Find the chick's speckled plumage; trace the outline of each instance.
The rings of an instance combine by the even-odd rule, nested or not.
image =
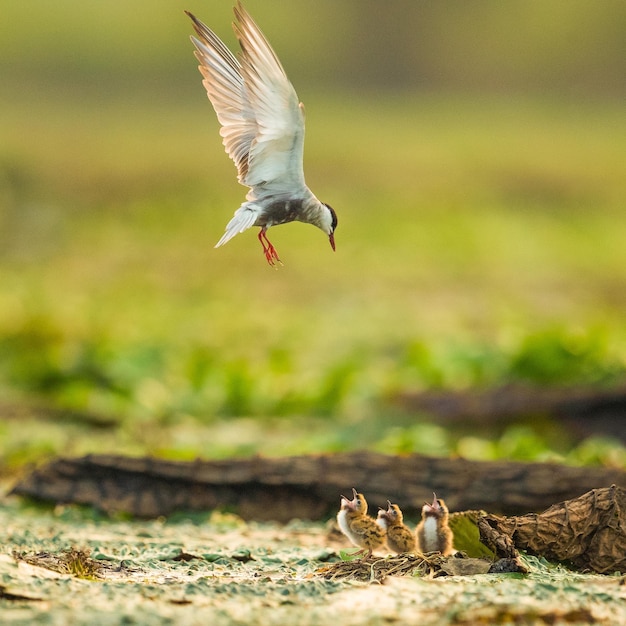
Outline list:
[[[377,522],[380,527],[386,530],[386,539],[389,549],[399,554],[409,552],[414,552],[416,548],[416,538],[409,528],[403,522],[403,516],[402,512],[397,504],[393,504],[388,500],[388,507],[386,510],[381,508],[378,513]]]
[[[432,504],[426,503],[422,508],[422,519],[416,529],[416,535],[418,548],[422,553],[435,552],[439,552],[446,557],[454,552],[453,543],[453,533],[448,524],[449,512],[447,507],[442,499],[437,499],[436,494],[433,494],[434,498]]]
[[[344,496],[341,497],[341,508],[337,515],[337,522],[342,533],[355,545],[362,548],[357,554],[370,557],[373,551],[383,545],[386,534],[384,529],[376,523],[376,521],[367,515],[368,506],[364,496],[353,489],[353,499],[351,500]]]

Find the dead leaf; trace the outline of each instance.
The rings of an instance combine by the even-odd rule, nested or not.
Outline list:
[[[524,550],[553,561],[570,563],[582,571],[590,570],[603,574],[626,570],[626,491],[615,485],[608,488],[594,489],[577,498],[553,505],[543,513],[511,517],[485,516],[478,521],[482,539],[500,555],[515,558],[515,549]]]

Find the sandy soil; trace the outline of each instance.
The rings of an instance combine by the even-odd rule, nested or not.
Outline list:
[[[584,576],[528,558],[531,574],[489,575],[427,579],[412,577],[388,577],[383,584],[325,580],[315,572],[336,560],[345,543],[330,532],[327,525],[295,521],[285,526],[248,523],[226,513],[153,521],[107,520],[70,506],[53,511],[6,500],[0,504],[0,609],[3,624],[97,625],[120,624],[157,624],[216,625],[237,624],[300,625],[327,624],[340,617],[342,626],[357,624],[472,624],[479,623],[554,624],[626,624],[626,588],[624,576]],[[94,573],[64,559],[72,549],[87,551],[99,570]]]

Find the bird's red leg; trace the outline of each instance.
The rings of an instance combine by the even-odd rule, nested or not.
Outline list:
[[[266,234],[266,230],[262,228],[259,233],[258,238],[262,245],[265,256],[267,261],[271,266],[276,267],[276,263],[280,263],[282,266],[282,263],[279,257],[275,248],[268,239]]]
[[[261,229],[258,235],[258,238],[261,243],[267,261],[270,265],[274,266],[274,264],[271,253],[269,247],[265,244],[266,240],[265,233],[264,229]]]

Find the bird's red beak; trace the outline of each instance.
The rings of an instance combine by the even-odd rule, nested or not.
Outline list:
[[[335,250],[335,246],[334,233],[329,234],[329,238],[330,244],[334,252]]]

